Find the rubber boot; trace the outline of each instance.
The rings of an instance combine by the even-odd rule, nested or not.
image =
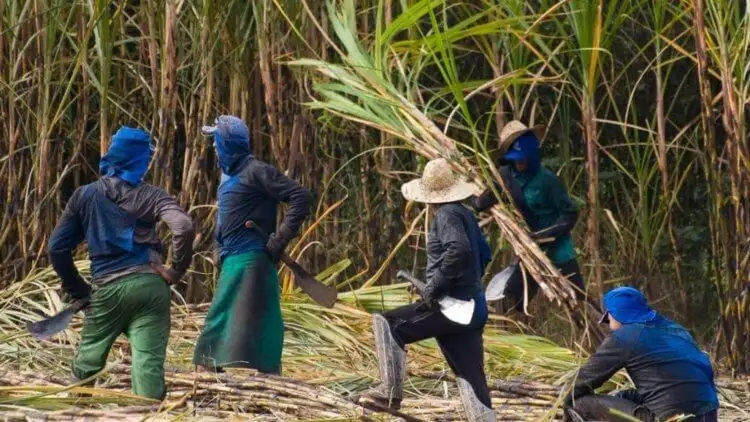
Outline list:
[[[497,420],[494,410],[484,405],[477,397],[470,383],[461,377],[456,378],[461,400],[468,422],[494,422]]]
[[[392,334],[387,320],[381,315],[375,314],[373,318],[373,328],[375,340],[375,350],[378,361],[381,383],[376,387],[362,393],[358,398],[367,398],[376,402],[380,405],[393,410],[400,409],[403,393],[405,374],[406,353],[398,344]]]

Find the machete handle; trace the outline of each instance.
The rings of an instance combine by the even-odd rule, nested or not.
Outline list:
[[[425,289],[426,285],[425,283],[413,276],[408,272],[400,269],[397,273],[396,277],[402,279],[409,281],[420,293]]]
[[[263,229],[251,220],[245,221],[245,227],[249,229],[255,230],[262,237],[264,242],[268,242],[269,236]],[[283,263],[290,267],[300,267],[286,252],[282,250],[279,254],[278,257]]]
[[[333,307],[337,300],[337,292],[334,287],[325,285],[316,279],[284,251],[282,250],[277,257],[294,273],[297,285],[315,301],[329,308]],[[244,224],[246,228],[255,230],[259,234],[267,241],[269,236],[256,224],[252,220],[248,220]]]
[[[91,297],[90,296],[86,296],[86,297],[79,299],[75,301],[71,304],[70,309],[74,311],[74,313],[76,313],[86,308],[90,305],[91,301]]]

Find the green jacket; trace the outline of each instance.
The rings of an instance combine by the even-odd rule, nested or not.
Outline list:
[[[570,233],[577,219],[577,209],[560,180],[552,171],[540,166],[537,171],[531,174],[519,172],[510,167],[501,167],[501,174],[507,181],[510,176],[515,184],[510,183],[511,195],[524,216],[535,238],[539,239],[552,237],[556,240],[551,243],[544,243],[539,245],[554,264],[561,264],[576,258],[576,253]],[[474,208],[478,211],[484,211],[496,204],[497,200],[491,190],[488,189],[474,200]],[[523,203],[516,198],[519,192],[513,192],[515,186],[523,195]]]
[[[512,177],[521,185],[526,203],[530,211],[529,215],[525,216],[531,230],[535,233],[537,238],[554,237],[555,241],[551,243],[545,243],[540,245],[547,255],[556,265],[575,259],[576,255],[570,231],[574,225],[577,218],[577,210],[570,198],[565,188],[558,177],[548,169],[541,167],[535,174],[531,176],[511,170]]]

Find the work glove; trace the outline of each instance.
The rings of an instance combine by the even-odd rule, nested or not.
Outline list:
[[[421,295],[424,303],[431,307],[445,294],[445,290],[449,282],[438,270],[426,285]]]
[[[430,282],[426,285],[424,290],[421,293],[421,297],[423,302],[431,308],[437,300],[438,293],[438,289],[435,283]]]
[[[265,248],[268,253],[271,257],[274,262],[278,262],[279,258],[281,254],[287,246],[287,242],[279,235],[276,232],[270,235]]]
[[[269,255],[270,255],[274,262],[278,262],[280,255],[282,254],[289,242],[295,235],[286,225],[282,224],[277,232],[270,235],[265,248]]]
[[[85,282],[82,278],[78,278],[75,282],[71,282],[69,283],[63,282],[62,289],[62,296],[63,302],[70,303],[74,302],[81,299],[91,296],[91,288],[89,284]]]
[[[181,280],[185,273],[184,271],[179,271],[173,268],[167,268],[161,265],[154,263],[150,263],[151,267],[166,281],[168,285],[172,285],[177,283]]]

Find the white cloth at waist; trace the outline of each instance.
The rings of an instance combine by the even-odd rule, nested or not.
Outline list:
[[[467,325],[471,322],[475,308],[475,303],[474,298],[468,301],[462,300],[448,296],[443,296],[438,302],[442,314],[451,321],[463,325]]]

